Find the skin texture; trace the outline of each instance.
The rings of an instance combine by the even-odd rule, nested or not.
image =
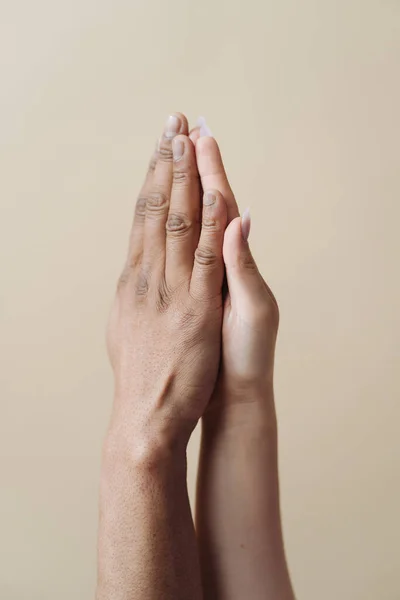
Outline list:
[[[193,144],[187,136],[187,120],[178,114],[169,119],[169,129],[162,137],[137,203],[127,259],[120,279],[108,329],[108,350],[115,377],[115,395],[112,418],[104,449],[101,483],[97,600],[201,599],[202,595],[196,541],[186,489],[186,446],[192,431],[207,406],[217,378],[221,344],[223,267],[222,246],[227,217],[224,199],[219,192],[208,190],[204,195],[201,221],[200,187]]]

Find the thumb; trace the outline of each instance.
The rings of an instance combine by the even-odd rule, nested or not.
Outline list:
[[[251,222],[250,217],[250,213],[247,208],[241,217],[234,218],[226,229],[224,238],[223,253],[226,271],[228,286],[231,298],[232,305],[237,307],[242,306],[244,310],[246,305],[252,305],[257,294],[265,293],[265,284],[253,257],[247,240],[249,235]]]

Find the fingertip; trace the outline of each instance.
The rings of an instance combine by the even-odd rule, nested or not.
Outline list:
[[[213,135],[211,131],[206,122],[206,120],[204,116],[200,116],[198,119],[197,126],[199,127],[199,131],[200,137],[213,137]]]
[[[176,112],[171,114],[180,120],[181,126],[180,124],[179,134],[188,135],[189,128],[188,121],[187,117],[184,114],[180,112]]]
[[[189,137],[193,144],[196,145],[197,141],[200,137],[200,131],[199,127],[194,127],[189,133]]]
[[[222,163],[222,159],[218,143],[214,137],[203,137],[200,135],[200,131],[198,128],[198,136],[196,140],[196,153],[200,159],[206,159],[207,157],[211,160],[215,161],[217,160]]]

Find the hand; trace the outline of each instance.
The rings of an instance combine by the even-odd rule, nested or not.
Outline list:
[[[295,600],[286,563],[280,518],[277,452],[277,426],[275,414],[273,388],[273,366],[279,315],[277,303],[261,275],[251,254],[247,240],[250,226],[249,214],[246,210],[241,219],[234,196],[228,182],[217,143],[205,132],[205,137],[198,135],[204,131],[204,124],[189,135],[195,141],[197,162],[203,186],[218,189],[223,195],[227,203],[229,224],[225,233],[223,252],[228,288],[224,306],[221,367],[214,393],[203,418],[197,490],[196,515],[196,530],[200,559],[204,597],[235,600],[246,598],[273,598],[277,600]]]
[[[187,122],[183,114],[170,117],[137,202],[126,265],[121,276],[108,327],[108,350],[115,378],[115,399],[110,438],[127,444],[131,450],[140,454],[163,444],[187,443],[189,436],[206,407],[216,382],[220,356],[222,313],[222,286],[224,269],[222,254],[223,237],[227,220],[226,206],[221,193],[207,190],[204,195],[202,217],[200,225],[200,187],[193,143],[187,136]]]
[[[247,211],[240,219],[238,208],[227,178],[220,152],[216,140],[208,135],[206,129],[204,138],[200,129],[196,128],[189,135],[195,144],[198,167],[203,187],[211,186],[222,193],[227,203],[229,224],[225,233],[223,251],[228,287],[223,316],[222,362],[216,388],[209,409],[221,404],[251,401],[257,398],[271,397],[272,393],[275,346],[279,321],[279,312],[276,300],[260,273],[252,255],[247,240],[250,229],[250,217]]]
[[[222,369],[215,394],[231,401],[247,401],[260,397],[264,397],[272,391],[275,349],[279,320],[279,312],[276,300],[260,273],[250,250],[247,240],[250,228],[250,212],[245,212],[242,218],[238,217],[231,222],[226,230],[223,251],[229,292],[225,302],[223,322]]]

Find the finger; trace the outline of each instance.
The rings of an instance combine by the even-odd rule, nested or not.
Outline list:
[[[190,131],[189,136],[194,145],[199,137],[209,136],[213,137],[212,133],[208,126],[204,117],[200,116],[197,121],[196,126]]]
[[[260,273],[253,257],[247,240],[250,229],[250,215],[246,209],[242,218],[238,217],[233,220],[228,226],[225,233],[223,247],[223,254],[226,270],[227,281],[232,307],[242,314],[252,314],[249,311],[253,310],[255,300],[260,294],[265,295],[268,289],[263,278]]]
[[[222,292],[222,287],[224,272],[223,257],[222,253],[224,234],[227,221],[227,208],[225,200],[218,190],[209,190],[204,194],[203,203],[203,212],[200,239],[196,250],[190,287],[191,293],[196,297],[200,299],[210,299],[218,297]]]
[[[194,128],[189,132],[189,137],[194,145],[196,145],[196,143],[200,136],[200,129],[198,126]]]
[[[173,152],[174,156],[173,169],[173,179],[169,212],[166,229],[167,234],[166,251],[166,283],[174,287],[185,279],[189,281],[192,273],[194,254],[199,239],[200,221],[200,185],[194,149],[192,142],[187,136],[177,136],[173,142]]]
[[[216,189],[222,194],[227,204],[228,216],[228,222],[239,215],[238,207],[227,177],[219,148],[217,142],[213,137],[206,136],[197,138],[195,149],[198,168],[201,182],[203,189]]]
[[[188,125],[186,117],[180,113],[175,113],[169,117],[166,123],[162,137],[160,138],[156,163],[146,199],[146,216],[144,229],[143,252],[143,262],[147,270],[155,272],[156,265],[164,269],[165,265],[165,248],[166,236],[165,229],[169,207],[173,173],[172,150],[172,139],[181,133],[188,134]]]
[[[133,222],[130,234],[127,262],[130,266],[133,266],[139,262],[142,256],[143,250],[144,228],[146,212],[147,197],[151,190],[153,177],[157,159],[157,149],[156,149],[149,164],[148,169],[144,183],[137,199],[134,214]]]
[[[172,148],[172,140],[178,135],[183,134],[188,135],[188,123],[186,117],[180,113],[175,113],[167,118],[163,134],[160,139],[156,166],[153,179],[153,185],[156,191],[161,192],[169,196],[172,184],[172,165],[173,161]]]

